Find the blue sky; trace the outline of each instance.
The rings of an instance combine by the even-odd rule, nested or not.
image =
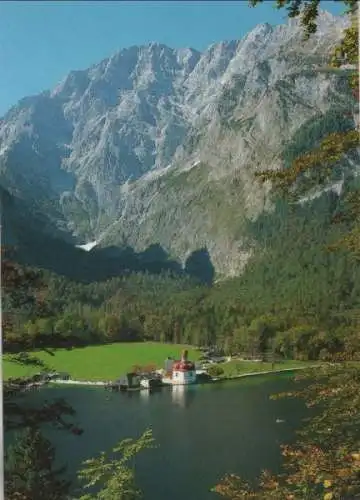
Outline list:
[[[247,1],[135,1],[131,2],[85,1],[58,1],[0,2],[0,117],[21,98],[54,87],[70,70],[86,68],[124,47],[156,41],[174,47],[192,47],[201,51],[214,42],[240,38],[259,23],[279,24],[285,21],[285,12],[274,9],[274,2],[269,0],[255,8],[250,8]],[[342,13],[342,2],[328,1],[323,3],[326,9],[335,14]]]

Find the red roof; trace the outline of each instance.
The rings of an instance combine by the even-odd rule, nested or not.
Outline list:
[[[195,369],[195,364],[189,361],[183,361],[179,360],[181,361],[176,361],[173,365],[173,370],[180,371],[191,371]]]

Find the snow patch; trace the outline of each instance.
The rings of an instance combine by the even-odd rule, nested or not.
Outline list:
[[[82,245],[76,245],[76,247],[86,251],[89,251],[95,247],[98,243],[99,242],[95,240]]]

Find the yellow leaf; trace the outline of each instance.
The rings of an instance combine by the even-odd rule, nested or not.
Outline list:
[[[340,477],[341,477],[345,478],[350,476],[351,474],[351,472],[347,469],[343,468],[345,469],[340,469],[337,471],[337,475]]]
[[[325,488],[327,488],[331,487],[332,483],[332,481],[330,480],[325,480],[323,484]]]

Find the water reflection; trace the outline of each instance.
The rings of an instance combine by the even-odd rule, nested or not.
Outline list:
[[[151,392],[150,390],[146,390],[144,389],[139,391],[140,395],[140,397],[144,402],[148,402]]]
[[[153,387],[155,388],[147,389],[143,389],[139,391],[136,392],[140,394],[140,398],[143,402],[148,403],[151,396],[161,395],[162,392],[167,390],[165,387],[165,389],[161,387]]]
[[[170,392],[171,396],[172,403],[177,406],[185,409],[189,407],[192,403],[194,399],[195,395],[195,386],[179,385],[174,385],[158,390],[154,389],[150,390],[143,390],[139,391],[140,398],[144,403],[148,403],[151,396],[153,396],[157,393],[162,392]]]
[[[191,405],[193,401],[195,396],[195,392],[194,387],[183,385],[172,385],[172,403],[183,408],[187,408]]]

